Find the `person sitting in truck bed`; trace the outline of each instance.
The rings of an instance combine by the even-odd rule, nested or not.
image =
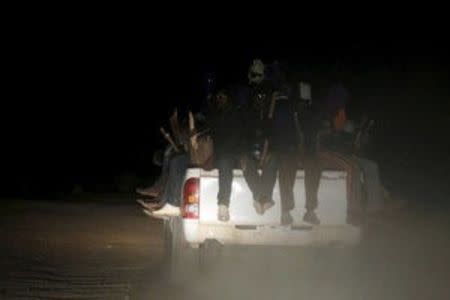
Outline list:
[[[169,161],[175,151],[172,145],[168,144],[164,150],[165,151],[158,150],[154,155],[154,163],[156,164],[155,160],[156,160],[155,156],[161,152],[164,152],[159,156],[162,156],[161,162],[157,162],[161,167],[161,173],[160,175],[153,184],[147,187],[143,188],[137,188],[135,192],[141,195],[148,197],[155,198],[159,197],[162,193],[164,189],[166,183],[168,179]]]
[[[148,203],[138,199],[138,201],[144,208],[144,213],[154,217],[163,216],[179,216],[181,212],[180,209],[180,196],[181,194],[183,181],[190,161],[188,152],[187,141],[187,130],[184,130],[183,135],[184,137],[181,145],[176,145],[176,149],[171,149],[165,158],[165,166],[163,166],[165,181],[162,185],[161,192],[156,197],[157,202]],[[169,149],[174,147],[169,146]]]
[[[157,196],[156,202],[148,203],[138,199],[138,201],[144,208],[144,213],[154,217],[171,216],[178,216],[181,214],[180,207],[182,186],[187,169],[191,163],[191,158],[189,152],[189,137],[187,121],[182,122],[180,141],[178,145],[174,145],[177,149],[170,151],[165,158],[165,165],[163,168],[166,173],[166,179],[161,190],[163,191]],[[174,147],[172,144],[169,148]]]
[[[271,70],[271,79],[274,85],[276,103],[274,111],[273,119],[270,125],[270,150],[277,164],[281,204],[281,223],[283,226],[292,224],[293,220],[291,213],[295,206],[294,191],[294,186],[299,163],[303,166],[305,174],[306,211],[303,217],[305,222],[315,225],[319,225],[320,221],[315,213],[317,198],[314,198],[314,191],[315,187],[311,183],[311,176],[315,176],[315,170],[314,161],[309,158],[314,155],[311,137],[313,135],[314,115],[310,99],[307,95],[302,95],[307,98],[303,98],[300,91],[296,92],[288,77],[289,75],[286,66],[277,62],[273,62]],[[276,182],[274,177],[271,183]]]
[[[232,104],[230,94],[225,90],[221,90],[213,97],[208,102],[208,106],[204,117],[202,113],[201,119],[205,119],[202,125],[202,131],[208,131],[208,136],[212,137],[214,141],[214,164],[219,170],[218,218],[223,221],[229,221],[229,216],[228,207],[230,202],[232,179],[232,171],[238,156],[239,150],[239,129],[240,127],[238,123],[240,119],[237,115],[237,111]],[[178,147],[179,151],[174,151],[167,161],[167,180],[158,203],[146,203],[142,201],[137,201],[145,207],[144,212],[149,215],[155,217],[170,216],[180,216],[180,199],[183,181],[188,167],[196,164],[190,156],[188,142],[189,138],[184,138],[184,143]],[[199,167],[210,169],[210,166],[203,165],[199,165]],[[198,122],[200,114],[196,114]]]
[[[218,177],[219,189],[217,197],[218,203],[218,220],[226,222],[230,219],[229,212],[230,199],[232,190],[233,170],[237,164],[240,152],[241,138],[240,132],[242,131],[240,112],[235,104],[228,89],[222,89],[213,97],[208,106],[209,109],[206,115],[207,122],[213,142],[214,148],[214,166],[218,169],[219,179]]]
[[[277,169],[275,160],[269,155],[265,155],[264,146],[267,140],[267,123],[273,91],[271,82],[265,79],[265,66],[261,60],[254,60],[249,69],[248,76],[249,82],[247,86],[241,88],[238,97],[242,106],[244,124],[243,125],[243,150],[241,162],[244,177],[253,195],[253,205],[257,213],[261,215],[267,210],[271,208],[274,204],[272,197],[273,186],[272,182],[276,175]],[[258,173],[258,169],[262,169],[261,175]]]
[[[293,221],[290,211],[294,208],[294,194],[293,192],[298,166],[299,153],[298,134],[295,121],[295,104],[298,98],[287,77],[288,76],[285,64],[275,61],[270,67],[269,77],[273,84],[274,88],[274,107],[273,118],[268,125],[268,137],[269,145],[268,150],[272,160],[275,162],[278,173],[281,205],[281,225],[290,225]],[[268,181],[269,185],[267,188],[273,190],[276,180],[276,171]]]
[[[321,170],[326,167],[336,167],[345,170],[347,174],[347,223],[354,225],[360,225],[362,216],[362,198],[361,171],[359,165],[352,156],[353,146],[353,139],[347,135],[343,130],[347,121],[346,106],[349,96],[347,89],[342,84],[337,84],[332,86],[325,103],[326,107],[325,114],[326,118],[325,125],[320,131],[317,138],[318,150],[316,158],[316,164],[317,168],[313,179],[316,193],[320,182]]]
[[[378,165],[375,161],[368,159],[364,154],[361,148],[368,143],[366,138],[363,137],[368,134],[367,132],[370,128],[372,122],[367,117],[363,117],[361,123],[357,126],[351,121],[347,121],[343,129],[347,134],[352,136],[353,146],[353,157],[363,172],[366,200],[365,210],[369,216],[375,216],[383,210],[384,204],[383,187],[381,183]]]
[[[161,174],[153,184],[147,187],[143,188],[137,188],[136,191],[140,195],[153,198],[159,198],[164,191],[168,178],[169,162],[171,158],[174,154],[175,150],[171,144],[169,143],[162,152],[161,170]],[[207,72],[203,80],[202,88],[203,92],[202,101],[202,107],[206,108],[208,104],[213,98],[216,86],[216,80],[214,72]],[[199,121],[204,121],[205,117],[203,112],[198,112],[195,117]],[[156,203],[154,204],[148,204],[147,207],[156,207],[159,205]],[[143,200],[138,200],[139,203],[143,204]]]

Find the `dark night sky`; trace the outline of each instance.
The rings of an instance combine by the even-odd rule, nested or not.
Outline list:
[[[151,154],[155,147],[162,144],[158,129],[174,106],[195,106],[200,96],[202,75],[209,70],[216,71],[222,82],[245,80],[247,65],[255,56],[270,61],[276,58],[285,59],[292,65],[310,74],[319,87],[326,80],[327,73],[335,62],[339,61],[345,68],[345,81],[351,90],[353,107],[360,109],[368,106],[378,118],[393,122],[388,134],[395,137],[399,153],[409,148],[424,157],[426,153],[438,153],[445,156],[448,139],[445,135],[450,119],[448,84],[448,48],[441,40],[363,40],[323,36],[297,46],[295,39],[271,38],[252,40],[228,37],[224,40],[207,34],[201,35],[160,36],[142,31],[133,33],[108,30],[100,26],[92,30],[79,30],[75,28],[43,34],[33,32],[26,36],[12,49],[14,53],[10,60],[12,66],[7,83],[11,92],[3,95],[2,108],[4,164],[3,173],[8,187],[4,192],[15,195],[24,182],[32,183],[40,190],[70,190],[73,182],[108,182],[116,175],[125,172],[132,172],[140,176],[148,176],[156,172],[151,165]]]

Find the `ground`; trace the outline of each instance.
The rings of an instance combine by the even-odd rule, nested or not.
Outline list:
[[[145,216],[133,199],[121,203],[63,202],[23,201],[2,213],[0,231],[1,244],[0,249],[0,299],[275,299],[450,299],[450,261],[448,253],[450,241],[448,214],[445,209],[410,208],[393,221],[375,225],[369,230],[360,246],[353,249],[325,248],[245,249],[231,259],[222,273],[212,271],[183,285],[172,285],[164,281],[161,275],[163,248],[162,223]]]
[[[14,212],[8,216],[2,216],[0,234],[2,241],[0,248],[0,267],[3,271],[0,275],[0,299],[7,299],[22,296],[31,296],[44,299],[82,298],[123,299],[137,291],[140,284],[152,279],[151,273],[156,271],[161,259],[162,247],[161,225],[156,221],[144,216],[135,204],[130,201],[129,205],[82,203],[77,204],[65,203],[27,201],[22,204],[19,212]]]

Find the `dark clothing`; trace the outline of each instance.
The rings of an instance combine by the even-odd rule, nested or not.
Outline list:
[[[306,200],[305,203],[305,209],[308,211],[314,211],[318,206],[318,191],[320,183],[322,169],[319,164],[320,162],[318,159],[316,154],[306,154],[303,161],[304,165],[305,179],[304,177],[305,193]]]
[[[302,164],[304,171],[304,181],[306,201],[305,205],[306,211],[314,211],[318,205],[318,200],[317,195],[320,182],[321,172],[319,165],[319,161],[315,155],[302,155],[295,151],[283,153],[279,161],[278,171],[281,203],[282,211],[289,211],[294,209],[295,203],[294,194],[293,190],[295,185],[296,175],[300,164]]]
[[[242,136],[242,150],[244,166],[243,171],[245,179],[253,195],[254,200],[263,203],[272,201],[272,192],[276,181],[277,163],[274,156],[270,156],[262,168],[261,176],[258,172],[261,156],[264,149],[264,142],[269,138],[270,130],[268,119],[269,112],[272,99],[273,87],[269,81],[264,81],[255,86],[240,87],[237,92],[239,102],[241,106],[243,124],[241,128]]]
[[[337,112],[341,109],[345,109],[349,101],[350,95],[348,89],[342,84],[338,83],[331,86],[324,100],[325,108],[324,114],[325,113],[327,118],[330,119],[334,118]]]
[[[362,194],[361,171],[359,166],[352,155],[353,153],[353,135],[342,131],[334,131],[320,138],[321,148],[317,155],[317,167],[320,171],[325,168],[330,168],[342,170],[346,172],[347,196],[347,222],[351,224],[358,224],[362,211]],[[320,181],[320,176],[316,173],[317,176],[314,180]]]
[[[221,205],[229,206],[230,202],[230,198],[232,190],[233,170],[236,163],[236,158],[231,156],[227,156],[223,155],[216,158],[215,164],[218,170],[219,176],[219,189],[217,198],[218,200],[218,204]]]
[[[269,81],[265,81],[254,87],[239,87],[236,92],[238,98],[237,100],[240,104],[241,115],[243,123],[241,128],[243,144],[243,151],[250,149],[256,144],[263,144],[268,134],[268,128],[267,120],[272,96],[273,88]]]
[[[171,145],[168,145],[165,150],[164,152],[162,164],[162,169],[160,177],[156,180],[152,186],[152,188],[159,191],[163,191],[169,178],[169,163],[172,156],[175,151]]]
[[[274,155],[270,155],[267,160],[262,169],[261,175],[258,174],[259,161],[255,159],[251,153],[247,153],[243,155],[244,166],[243,173],[246,181],[253,195],[254,201],[258,201],[262,204],[272,201],[272,194],[274,186],[276,181],[277,167],[277,159]]]
[[[219,181],[218,204],[229,206],[232,187],[233,173],[233,169],[241,151],[241,134],[242,130],[240,112],[234,108],[233,103],[219,109],[215,106],[211,106],[207,115],[208,117],[208,124],[210,128],[210,132],[214,145],[214,157],[215,165],[218,170],[219,176]]]
[[[281,156],[278,160],[279,162],[278,168],[279,184],[281,204],[282,211],[288,211],[293,210],[295,206],[293,189],[295,184],[297,169],[298,171],[298,153],[294,151],[287,152],[286,150]]]
[[[354,147],[353,142],[354,144],[354,135],[341,131],[337,132],[334,132],[323,137],[321,141],[323,147],[331,151],[347,155],[353,154]]]
[[[282,211],[291,211],[294,207],[294,194],[293,190],[295,182],[298,165],[298,148],[299,150],[298,129],[295,120],[295,108],[296,100],[298,99],[290,86],[286,84],[280,84],[276,89],[274,95],[276,102],[273,118],[270,122],[269,141],[271,154],[274,159],[276,171],[271,174],[275,179],[278,171],[280,194]],[[273,180],[267,179],[270,183]]]
[[[162,199],[163,203],[168,203],[175,206],[180,206],[181,201],[182,187],[185,177],[186,172],[189,162],[189,156],[185,153],[174,156],[170,159],[168,165],[168,179],[163,192]]]
[[[230,107],[222,110],[211,108],[208,114],[208,121],[211,136],[214,142],[214,155],[219,156],[236,155],[240,153],[242,140],[241,138],[242,126],[242,120],[240,117],[240,112],[236,109]]]
[[[306,156],[314,155],[317,151],[317,133],[319,129],[320,125],[320,114],[316,111],[314,107],[307,109],[298,109],[299,113],[299,117],[303,135],[303,148]]]
[[[318,199],[317,195],[321,176],[321,170],[319,166],[319,161],[317,157],[317,134],[320,123],[320,113],[313,107],[307,108],[303,107],[297,109],[299,112],[299,117],[302,129],[303,138],[302,145],[303,153],[300,157],[304,171],[304,175],[305,195],[306,199],[305,207],[307,211],[314,211],[318,205]]]
[[[274,145],[273,149],[278,157],[279,167],[279,177],[281,204],[284,211],[292,210],[294,207],[294,196],[293,191],[298,164],[302,163],[305,174],[305,190],[306,202],[305,207],[307,211],[314,211],[318,205],[318,200],[317,196],[322,170],[327,165],[347,171],[347,187],[349,216],[354,212],[359,210],[359,205],[358,183],[357,179],[359,175],[357,167],[347,155],[339,155],[340,151],[346,153],[351,141],[344,133],[338,137],[336,141],[332,140],[331,137],[327,141],[331,151],[318,153],[316,146],[316,138],[319,126],[320,115],[311,109],[302,109],[295,104],[300,105],[300,101],[287,101],[287,100],[278,101],[276,111],[272,128]],[[300,119],[303,138],[301,141],[304,152],[299,154],[297,145],[298,139],[293,116],[296,111]],[[295,99],[293,94],[288,92],[288,87],[280,94],[285,95],[289,95],[289,99]],[[346,139],[344,144],[342,139]]]
[[[329,168],[342,170],[346,172],[347,214],[347,222],[351,224],[357,224],[359,216],[361,213],[361,191],[362,193],[360,178],[361,174],[358,165],[352,157],[353,147],[353,136],[341,131],[328,134],[320,137],[320,141],[317,139],[321,119],[329,120],[335,128],[342,128],[346,121],[345,108],[349,100],[349,92],[342,84],[336,84],[331,87],[328,94],[324,100],[324,106],[320,113],[309,116],[309,127],[306,131],[310,137],[304,139],[309,140],[306,144],[305,175],[306,199],[306,210],[313,210],[317,208],[318,203],[317,196],[322,170]],[[317,142],[320,142],[320,148],[316,150]]]
[[[274,95],[276,102],[273,117],[268,123],[269,130],[268,134],[268,138],[271,145],[271,150],[277,152],[290,152],[298,150],[296,126],[294,117],[296,98],[293,91],[289,85],[282,85],[276,90]]]
[[[299,98],[296,94],[291,86],[285,83],[279,83],[274,94],[276,101],[273,118],[269,124],[269,134],[268,136],[270,152],[273,158],[275,172],[270,174],[275,179],[267,179],[268,182],[275,181],[278,170],[281,203],[282,211],[291,211],[294,207],[294,194],[293,190],[300,159],[299,146],[301,142],[300,135],[301,126],[299,120],[296,119],[297,106],[299,102]],[[273,185],[270,187],[273,189]]]
[[[347,201],[347,222],[350,224],[356,224],[355,220],[361,215],[362,211],[361,199],[362,188],[360,179],[361,177],[360,169],[356,161],[350,156],[335,152],[325,150],[318,153],[319,164],[318,165],[320,170],[331,166],[338,169],[345,171],[347,175],[346,179]]]

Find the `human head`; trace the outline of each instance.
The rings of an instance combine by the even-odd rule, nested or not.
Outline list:
[[[219,90],[216,95],[214,101],[214,105],[219,109],[223,109],[230,106],[231,104],[231,97],[229,93],[226,90],[222,89],[223,90]]]
[[[258,59],[254,59],[251,66],[249,67],[248,76],[249,84],[257,84],[261,83],[264,79],[265,73],[265,67],[264,63],[260,60]]]

